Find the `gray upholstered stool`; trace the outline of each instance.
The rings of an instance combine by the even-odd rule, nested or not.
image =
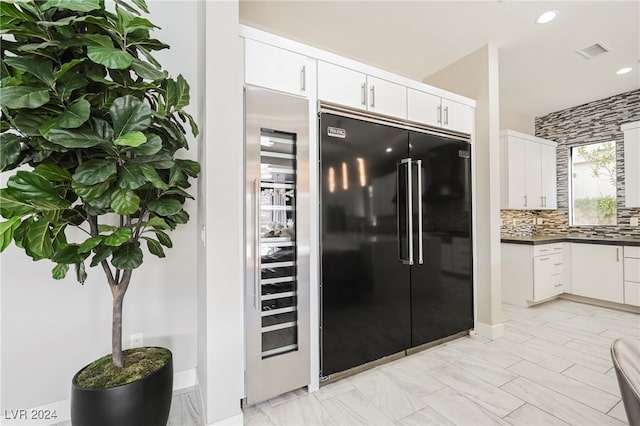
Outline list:
[[[612,343],[611,350],[611,354],[623,402],[630,426],[640,426],[640,339],[636,338],[619,338]]]

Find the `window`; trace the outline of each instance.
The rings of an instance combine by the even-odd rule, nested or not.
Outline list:
[[[586,225],[617,225],[616,178],[616,141],[601,142],[571,148],[570,155],[571,187],[571,225],[575,226]]]

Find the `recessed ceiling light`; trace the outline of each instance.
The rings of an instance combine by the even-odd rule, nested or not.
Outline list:
[[[392,152],[392,148],[391,147],[387,147],[389,148],[386,148],[386,151],[387,153]]]
[[[557,17],[559,13],[557,10],[553,10],[545,12],[537,18],[536,23],[541,24],[549,23]]]
[[[617,71],[616,74],[621,75],[628,73],[633,69],[630,67],[624,67]]]

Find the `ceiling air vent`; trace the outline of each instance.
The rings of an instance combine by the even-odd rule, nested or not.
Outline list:
[[[611,49],[602,42],[598,42],[594,44],[583,49],[576,51],[580,55],[587,59],[591,59],[596,56],[609,52]]]

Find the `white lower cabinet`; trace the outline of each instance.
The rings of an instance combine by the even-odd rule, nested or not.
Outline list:
[[[565,292],[565,279],[563,249],[563,243],[553,243],[538,245],[530,245],[502,243],[502,294],[504,302],[520,306],[526,306],[546,300]]]
[[[640,247],[624,246],[624,303],[629,305],[640,306]]]
[[[583,243],[572,243],[571,252],[572,294],[611,302],[624,303],[623,264],[623,246]]]

